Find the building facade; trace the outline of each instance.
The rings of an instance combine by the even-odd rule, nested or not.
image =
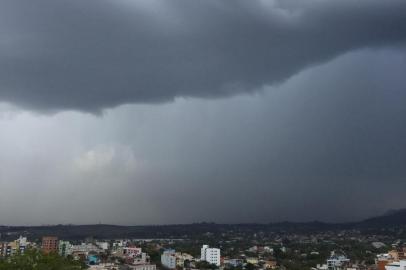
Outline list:
[[[152,264],[145,264],[141,265],[130,266],[128,267],[132,270],[156,270],[156,265]]]
[[[72,248],[72,246],[69,241],[59,241],[58,248],[58,252],[60,256],[64,256],[64,257],[72,254],[71,246]]]
[[[220,249],[216,248],[209,248],[209,246],[207,245],[203,245],[201,249],[201,261],[205,261],[211,264],[215,264],[216,266],[220,266],[221,259],[220,256]]]
[[[50,236],[46,236],[42,238],[42,251],[47,254],[53,252],[58,253],[59,250],[58,239],[57,237]]]
[[[175,250],[171,249],[167,249],[169,250],[165,250],[161,256],[161,264],[166,268],[171,269],[175,269],[176,267],[176,254]]]
[[[406,260],[401,260],[397,261],[387,264],[385,267],[386,270],[402,270],[406,269]]]

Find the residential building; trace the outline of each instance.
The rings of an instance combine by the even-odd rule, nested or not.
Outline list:
[[[142,249],[137,247],[131,246],[133,247],[124,247],[123,250],[123,254],[125,257],[129,257],[133,258],[139,255],[141,255],[142,251]]]
[[[247,259],[246,257],[246,262],[250,264],[257,265],[259,261],[259,259],[255,257],[248,257]]]
[[[345,270],[349,269],[350,260],[344,256],[342,255],[336,255],[333,251],[331,255],[328,260],[327,258],[327,263],[322,265],[317,265],[317,267],[311,269],[324,270]]]
[[[28,242],[26,237],[21,236],[15,241],[18,247],[18,251],[22,254],[26,251],[25,250],[27,247],[29,243],[30,242]]]
[[[86,255],[90,253],[101,253],[104,251],[99,247],[97,246],[92,243],[82,243],[79,245],[71,245],[70,247],[70,251],[68,252],[79,254],[84,254]]]
[[[189,254],[185,253],[177,252],[175,253],[176,261],[176,265],[182,268],[184,267],[185,263],[185,261],[189,261],[190,262],[194,260],[193,256]]]
[[[14,242],[6,242],[3,244],[2,253],[3,253],[2,255],[6,257],[9,256],[16,254],[18,249],[18,245],[17,245],[16,241],[12,241]]]
[[[58,238],[56,237],[50,236],[46,236],[42,238],[42,250],[44,253],[57,252],[58,252],[59,247],[58,244]]]
[[[107,242],[103,242],[99,241],[95,243],[97,244],[96,245],[100,247],[100,248],[104,250],[108,250],[110,246],[111,245]]]
[[[203,245],[201,249],[201,261],[205,261],[211,264],[215,264],[216,266],[220,266],[220,249],[216,248],[209,248],[209,246],[207,245]]]
[[[226,264],[230,265],[234,267],[238,267],[243,265],[244,261],[241,259],[225,259],[224,262],[224,264]]]
[[[264,267],[267,269],[276,269],[277,267],[277,261],[275,260],[267,260],[269,261],[265,261]]]
[[[71,254],[72,250],[71,248],[72,246],[69,241],[61,241],[63,240],[59,241],[58,250],[59,255],[62,256],[66,256]]]
[[[406,260],[406,247],[403,247],[403,248],[392,250],[387,253],[396,261],[402,260]]]
[[[143,264],[139,265],[129,266],[128,265],[129,269],[134,270],[156,270],[156,265],[152,264]]]
[[[161,264],[166,268],[171,269],[175,269],[176,267],[176,254],[175,250],[171,249],[167,249],[169,250],[165,250],[161,256]]]
[[[132,259],[132,264],[135,265],[142,265],[147,264],[149,263],[149,259],[150,259],[148,255],[146,254],[148,253],[142,252],[141,253],[133,257],[131,257]]]
[[[386,270],[405,270],[406,268],[406,260],[401,260],[397,261],[387,264],[385,267]]]
[[[390,254],[386,253],[384,254],[378,254],[376,260],[377,270],[385,270],[385,266],[388,264],[393,262],[394,260]]]
[[[119,266],[117,264],[111,263],[104,263],[106,264],[90,265],[89,268],[91,270],[115,270],[119,269]]]
[[[341,255],[339,256],[333,254],[327,261],[327,264],[328,270],[341,270],[346,269],[350,261],[349,259],[344,256]]]

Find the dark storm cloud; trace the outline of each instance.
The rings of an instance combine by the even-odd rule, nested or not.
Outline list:
[[[21,110],[0,109],[0,215],[3,223],[14,225],[22,224],[99,223],[129,224],[184,223],[205,221],[232,222],[307,221],[311,220],[338,221],[358,220],[384,212],[388,209],[405,207],[404,192],[406,188],[406,90],[406,51],[397,49],[362,49],[338,57],[328,63],[309,68],[277,86],[269,87],[259,94],[212,100],[178,98],[173,102],[160,105],[129,105],[107,110],[102,117],[76,112],[65,112],[44,116]]]
[[[40,110],[61,110],[70,109],[93,111],[126,103],[164,102],[179,96],[213,97],[224,96],[253,91],[264,85],[281,82],[309,66],[326,61],[351,50],[367,47],[403,45],[406,37],[406,1],[400,0],[386,1],[376,0],[348,1],[242,1],[208,0],[204,1],[176,0],[169,1],[91,0],[43,0],[39,1],[19,0],[5,0],[0,2],[0,100],[13,103],[26,108]]]

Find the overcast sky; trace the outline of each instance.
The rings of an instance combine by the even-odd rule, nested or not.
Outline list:
[[[322,220],[331,222],[357,220],[379,214],[389,209],[405,207],[406,171],[406,0],[233,0],[59,0],[1,0],[0,9],[0,224],[14,225],[71,223],[158,224],[210,221],[224,223]]]

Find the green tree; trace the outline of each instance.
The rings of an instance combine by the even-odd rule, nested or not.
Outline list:
[[[37,250],[28,250],[23,254],[19,254],[0,260],[0,270],[78,270],[85,269],[88,267],[83,263],[85,262],[75,261],[71,259],[62,257],[57,254],[53,253],[49,254],[44,254]]]

